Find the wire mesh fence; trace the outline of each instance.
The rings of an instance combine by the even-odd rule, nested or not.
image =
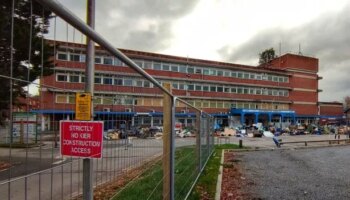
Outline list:
[[[6,17],[10,19],[7,25],[12,30],[1,35],[9,42],[3,44],[1,61],[0,80],[5,89],[1,92],[0,143],[0,199],[80,199],[83,191],[83,159],[75,156],[62,156],[60,147],[63,143],[60,133],[60,121],[74,121],[76,117],[76,94],[83,92],[87,78],[85,73],[86,47],[84,41],[87,36],[74,28],[69,23],[57,16],[52,15],[50,10],[44,9],[34,1],[13,0],[6,7]],[[162,199],[164,195],[164,180],[172,177],[174,184],[174,199],[186,199],[213,149],[213,120],[211,116],[193,107],[193,102],[175,100],[173,105],[172,130],[164,132],[164,95],[162,90],[146,77],[139,73],[101,46],[97,46],[95,58],[94,91],[92,95],[93,113],[93,120],[103,122],[103,146],[101,159],[93,159],[93,173],[92,182],[96,194],[104,198],[123,199]],[[171,66],[150,54],[124,50],[125,54],[149,75],[161,83],[172,82],[166,77],[158,76],[156,72],[159,66],[163,69],[167,67],[180,68],[179,64]],[[164,135],[173,136],[173,174],[164,171],[164,159],[170,152],[164,153]],[[58,22],[65,30],[65,41],[57,41],[56,34]],[[49,40],[44,38],[50,21],[53,38]],[[26,18],[26,35],[17,34],[23,26],[21,18]],[[30,8],[23,14],[19,12],[25,8]],[[26,41],[25,45],[15,41]]]

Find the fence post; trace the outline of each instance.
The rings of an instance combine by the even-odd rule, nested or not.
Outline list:
[[[24,124],[22,119],[21,118],[20,125],[20,132],[19,130],[20,134],[20,144],[23,144],[24,142]]]
[[[209,140],[211,129],[210,130],[211,126],[211,125],[213,121],[214,120],[210,119],[208,124],[207,125],[207,133],[206,131],[207,135],[206,134],[207,139],[206,137],[207,143],[207,154],[208,152],[207,157],[207,158],[209,157],[211,148],[210,145],[210,140]]]
[[[175,100],[171,96],[164,92],[163,95],[163,200],[174,200],[174,134],[175,108],[174,110]],[[163,86],[171,93],[171,83],[164,83]]]
[[[200,140],[201,132],[201,117],[202,113],[199,111],[197,111],[196,114],[196,125],[195,123],[196,129],[196,146],[197,162],[198,172],[199,174],[202,168],[201,163],[201,138]]]
[[[94,74],[95,68],[94,64],[95,54],[95,43],[89,38],[87,38],[87,48],[85,76],[86,76],[85,88],[85,92],[89,92],[93,97],[94,91]],[[93,164],[91,159],[90,158],[87,158],[83,159],[83,199],[86,200],[92,200],[93,198],[93,186],[92,182],[93,170]],[[95,26],[95,0],[88,0],[87,3],[87,23],[93,30]],[[91,103],[91,121],[93,121],[93,103]]]

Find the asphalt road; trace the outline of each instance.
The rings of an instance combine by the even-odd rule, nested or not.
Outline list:
[[[278,200],[285,199],[311,199],[320,200],[324,199],[335,200],[350,199],[350,145],[345,146],[319,147],[314,148],[298,149],[293,148],[256,151],[238,153],[239,160],[241,160],[241,165],[243,169],[244,178],[247,182],[247,191],[252,194],[252,198],[259,199],[274,199]]]
[[[82,159],[66,157],[64,158],[60,157],[59,149],[51,147],[54,146],[49,144],[41,147],[26,149],[11,149],[11,161],[12,167],[6,170],[0,171],[0,199],[31,199],[35,200],[40,199],[70,199],[82,192]],[[103,159],[93,159],[93,186],[114,180],[127,169],[142,165],[146,161],[162,154],[162,140],[158,139],[134,139],[128,144],[126,140],[110,141],[104,141],[103,155]],[[191,145],[195,144],[195,138],[177,138],[175,144],[177,147]],[[0,151],[0,159],[9,162],[9,149],[3,147]]]

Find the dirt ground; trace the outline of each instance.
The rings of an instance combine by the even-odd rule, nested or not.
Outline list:
[[[242,169],[240,165],[240,158],[233,152],[226,151],[224,155],[223,172],[222,176],[221,195],[220,199],[223,200],[239,200],[252,199],[250,195],[246,192],[246,189],[249,184],[248,180],[246,180],[246,178],[242,172]]]

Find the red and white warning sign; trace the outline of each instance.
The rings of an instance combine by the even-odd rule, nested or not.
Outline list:
[[[61,150],[61,154],[66,156],[70,156],[94,158],[102,158],[103,138],[103,121],[60,121],[60,136],[61,141],[60,144]]]

